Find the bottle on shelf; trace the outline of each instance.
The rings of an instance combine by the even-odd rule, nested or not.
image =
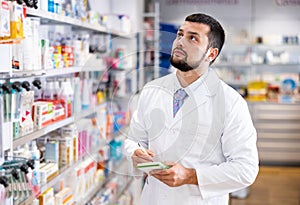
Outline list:
[[[83,79],[82,95],[82,110],[86,110],[89,109],[90,105],[90,97],[89,80],[86,78]]]
[[[42,89],[42,84],[40,80],[38,79],[37,79],[32,82],[34,94],[34,99],[35,101],[39,99],[42,99],[42,91],[41,87]]]
[[[40,166],[40,152],[38,148],[37,149],[36,141],[32,141],[31,143],[30,150],[31,157],[34,161],[34,173],[33,173],[36,178],[38,183],[40,183],[40,172],[39,174]]]
[[[63,99],[65,103],[64,108],[65,106],[65,111],[66,117],[71,117],[72,113],[73,95],[74,95],[72,87],[70,82],[69,79],[64,80],[66,81],[61,82],[61,86],[62,88],[61,93],[59,97],[59,99]]]
[[[53,100],[54,98],[54,88],[53,83],[52,81],[48,81],[47,83],[46,81],[46,88],[44,90],[43,95],[43,99],[49,100]]]

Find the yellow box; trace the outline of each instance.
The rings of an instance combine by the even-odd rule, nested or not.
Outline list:
[[[48,188],[45,192],[40,195],[38,199],[39,199],[39,205],[55,205],[54,195],[54,191],[53,188]]]

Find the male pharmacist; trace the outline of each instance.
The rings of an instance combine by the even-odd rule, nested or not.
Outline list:
[[[210,67],[221,51],[225,38],[225,33],[220,23],[210,16],[199,13],[187,16],[179,30],[173,44],[170,62],[176,68],[176,72],[155,80],[145,85],[140,95],[137,108],[132,118],[128,135],[125,144],[125,148],[133,162],[133,167],[139,163],[155,161],[163,162],[171,167],[167,169],[154,170],[149,173],[148,181],[144,186],[141,198],[141,205],[223,205],[228,204],[229,193],[251,185],[254,181],[258,172],[258,156],[256,144],[257,135],[250,116],[246,102],[238,93],[218,78],[216,74]]]

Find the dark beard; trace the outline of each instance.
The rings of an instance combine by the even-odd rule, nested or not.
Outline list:
[[[196,69],[201,64],[205,57],[205,55],[207,52],[209,48],[209,46],[208,45],[200,60],[199,61],[194,63],[194,65],[191,65],[187,64],[187,53],[183,50],[179,48],[176,49],[178,49],[185,53],[186,56],[184,60],[175,61],[173,58],[173,53],[171,56],[170,61],[171,65],[178,69],[179,70],[183,72],[188,72],[188,71]]]
[[[171,56],[170,61],[171,65],[178,69],[179,70],[183,72],[187,72],[194,69],[193,67],[187,64],[184,60],[174,61],[173,56]]]

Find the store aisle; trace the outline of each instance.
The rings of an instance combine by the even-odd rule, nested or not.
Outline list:
[[[247,199],[231,199],[231,205],[300,205],[300,167],[260,167],[260,171],[258,176],[255,182],[251,187],[250,193]]]

